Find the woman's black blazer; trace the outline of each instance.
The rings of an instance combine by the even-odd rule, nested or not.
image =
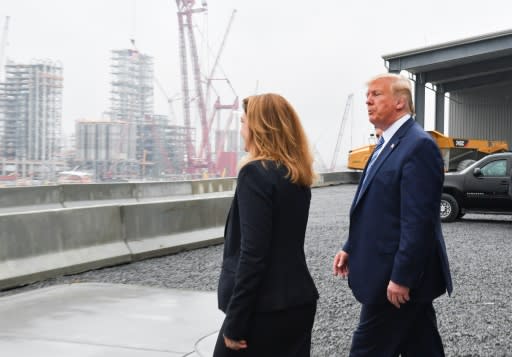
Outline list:
[[[237,186],[226,224],[223,260],[218,289],[218,298],[219,308],[226,313],[224,328],[224,335],[234,339],[242,339],[246,336],[253,313],[274,311],[315,302],[319,295],[307,266],[304,251],[304,243],[311,196],[310,188],[291,183],[286,176],[288,172],[284,165],[277,166],[273,161],[254,161],[245,165],[239,172]]]

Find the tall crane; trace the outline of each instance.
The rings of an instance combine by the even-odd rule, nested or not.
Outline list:
[[[216,79],[214,77],[218,66],[220,58],[224,49],[227,38],[231,29],[232,23],[233,23],[236,12],[236,10],[233,10],[226,30],[225,32],[220,46],[216,57],[213,65],[211,69],[209,77],[207,79],[206,98],[208,99],[210,95],[210,91],[212,86],[212,81]],[[230,88],[234,91],[232,87]],[[230,85],[229,80],[228,83]]]
[[[190,96],[188,81],[188,66],[186,46],[187,37],[190,51],[195,89],[195,100],[198,106],[201,125],[203,129],[208,127],[206,113],[206,106],[201,83],[201,78],[199,60],[196,41],[195,40],[192,19],[192,14],[207,12],[207,5],[204,0],[199,8],[195,6],[195,0],[176,0],[178,11],[179,38],[180,46],[179,48],[180,56],[183,108],[184,120],[185,127],[191,127]],[[187,161],[189,169],[194,169],[200,167],[207,167],[210,160],[209,134],[206,130],[202,130],[201,146],[205,148],[204,158],[196,156],[195,148],[192,139],[191,132],[187,129],[186,139]]]
[[[344,128],[348,119],[353,99],[353,93],[351,93],[350,95],[349,93],[346,103],[344,113],[342,119],[340,123],[340,127],[338,132],[338,136],[336,144],[331,163],[330,167],[330,171],[334,171],[335,169],[336,164],[337,160],[341,153],[341,145],[342,137],[344,132]]]
[[[180,99],[181,94],[179,93],[175,93],[174,95],[170,96],[168,95],[166,90],[163,87],[161,83],[157,78],[155,75],[154,79],[154,83],[155,82],[158,88],[167,101],[168,105],[168,123],[173,126],[178,125],[176,115],[174,111],[173,102]]]
[[[212,84],[214,80],[220,80],[225,81],[230,88],[235,98],[232,104],[221,104],[220,97],[217,96],[210,116],[208,120],[208,125],[206,129],[210,134],[212,131],[213,122],[216,116],[220,111],[225,109],[233,111],[239,109],[239,104],[238,97],[230,81],[226,78],[214,78],[216,70],[219,65],[219,61],[225,46],[226,41],[232,25],[237,10],[233,10],[216,57],[208,78],[207,77],[206,96],[206,100],[209,100],[211,91],[213,88]],[[230,113],[227,123],[220,137],[219,141],[215,150],[216,154],[216,158],[218,161],[219,153],[219,147],[222,147],[225,139],[225,132],[229,129],[232,119],[232,113]],[[204,147],[200,147],[200,157],[205,149]],[[220,117],[219,115],[219,129],[220,127]]]
[[[8,33],[9,23],[10,17],[6,16],[5,20],[4,25],[1,42],[0,43],[0,82],[3,82],[5,78],[5,71],[4,64],[6,56],[6,52]]]
[[[196,5],[196,0],[176,0],[178,11],[181,74],[184,123],[186,127],[191,127],[191,109],[190,104],[193,100],[197,103],[201,127],[201,138],[199,150],[196,152],[190,131],[187,131],[186,143],[187,151],[187,172],[192,173],[205,168],[211,172],[215,171],[216,163],[212,158],[212,148],[209,140],[216,114],[220,114],[221,109],[238,110],[238,98],[231,84],[227,78],[214,78],[215,72],[219,64],[219,60],[225,45],[236,11],[233,11],[213,66],[208,77],[206,77],[206,87],[203,91],[198,52],[193,30],[192,15],[208,11],[206,1],[202,1],[201,5]],[[210,93],[216,89],[211,85],[213,80],[222,80],[226,82],[236,96],[232,104],[221,104],[219,95],[213,105],[211,114],[208,114]],[[191,99],[189,84],[189,71],[188,54],[190,55],[192,75],[195,92]],[[218,158],[216,146],[214,154]],[[224,140],[225,135],[221,135],[221,140]],[[231,117],[228,122],[232,121]]]

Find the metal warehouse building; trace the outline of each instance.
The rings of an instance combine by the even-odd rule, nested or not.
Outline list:
[[[425,121],[425,91],[427,85],[435,90],[435,129],[444,133],[444,120],[447,109],[449,114],[448,133],[451,136],[492,140],[506,140],[512,148],[512,29],[417,49],[383,56],[389,72],[398,73],[403,70],[409,72],[415,83],[416,120],[423,126]]]

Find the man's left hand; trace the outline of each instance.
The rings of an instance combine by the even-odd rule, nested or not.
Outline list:
[[[393,304],[396,308],[400,308],[400,305],[405,303],[409,301],[410,297],[409,296],[409,288],[405,286],[399,285],[390,280],[387,289],[387,298],[391,304]]]

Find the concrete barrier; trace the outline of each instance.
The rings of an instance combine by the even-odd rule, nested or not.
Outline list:
[[[199,194],[217,192],[234,191],[236,187],[237,178],[227,178],[225,179],[219,179],[203,180],[191,181],[192,194]]]
[[[0,289],[21,285],[60,275],[75,273],[131,261],[130,251],[123,240],[119,206],[104,206],[70,209],[61,209],[0,215],[0,283]]]
[[[361,176],[361,171],[347,171],[345,172],[339,172],[321,173],[318,180],[313,187],[319,187],[335,185],[346,184],[358,184]]]
[[[191,181],[184,181],[182,182],[163,182],[143,183],[139,183],[135,184],[136,190],[136,197],[138,201],[142,202],[150,200],[160,200],[164,197],[171,197],[188,195],[192,195],[192,186]]]
[[[223,179],[200,180],[177,182],[151,182],[127,183],[68,184],[51,186],[17,187],[0,188],[0,213],[32,211],[37,210],[44,211],[49,209],[92,206],[112,203],[123,204],[152,201],[188,195],[205,194],[233,191],[236,186],[236,178],[221,178]]]
[[[72,184],[60,185],[58,186],[62,192],[62,205],[65,207],[80,207],[98,205],[104,204],[108,201],[113,201],[117,204],[133,203],[136,202],[137,192],[137,185],[130,183],[96,183],[92,184]]]
[[[0,289],[18,286],[61,275],[78,273],[84,271],[172,253],[216,244],[223,242],[223,230],[233,193],[217,193],[215,197],[199,197],[189,196],[178,199],[120,205],[112,204],[75,208],[62,208],[44,211],[20,212],[0,215]]]
[[[194,195],[234,191],[236,184],[236,178],[222,178],[220,179],[198,180],[179,182],[162,182],[144,183],[136,184],[137,200],[141,202],[152,200],[160,200],[166,197],[173,197],[187,195]]]
[[[221,243],[223,239],[223,230],[227,215],[232,199],[233,194],[226,194],[221,197],[199,198],[184,200],[166,201],[128,205],[121,207],[126,242],[132,253],[132,259],[139,260],[164,255],[187,249],[191,249]]]
[[[202,247],[222,242],[224,225],[236,185],[236,178],[214,180],[160,183],[70,185],[0,189],[0,202],[3,210],[0,219],[0,290],[58,276],[168,254],[187,249]],[[360,172],[323,173],[315,187],[359,182]]]
[[[62,207],[61,202],[62,200],[60,187],[56,186],[34,186],[32,187],[12,187],[0,188],[0,213],[17,212],[32,210],[34,206],[39,206],[43,210],[53,209]]]
[[[138,202],[158,201],[167,198],[172,198],[180,196],[209,194],[223,192],[233,192],[236,187],[236,178],[224,178],[220,179],[197,180],[178,182],[151,182],[127,183],[68,184],[51,186],[19,187],[0,188],[0,213],[31,211],[35,210],[44,211],[48,209],[82,207],[115,203],[116,204],[128,204]],[[359,182],[360,172],[351,172],[343,172],[323,173],[319,175],[319,179],[314,187]]]

